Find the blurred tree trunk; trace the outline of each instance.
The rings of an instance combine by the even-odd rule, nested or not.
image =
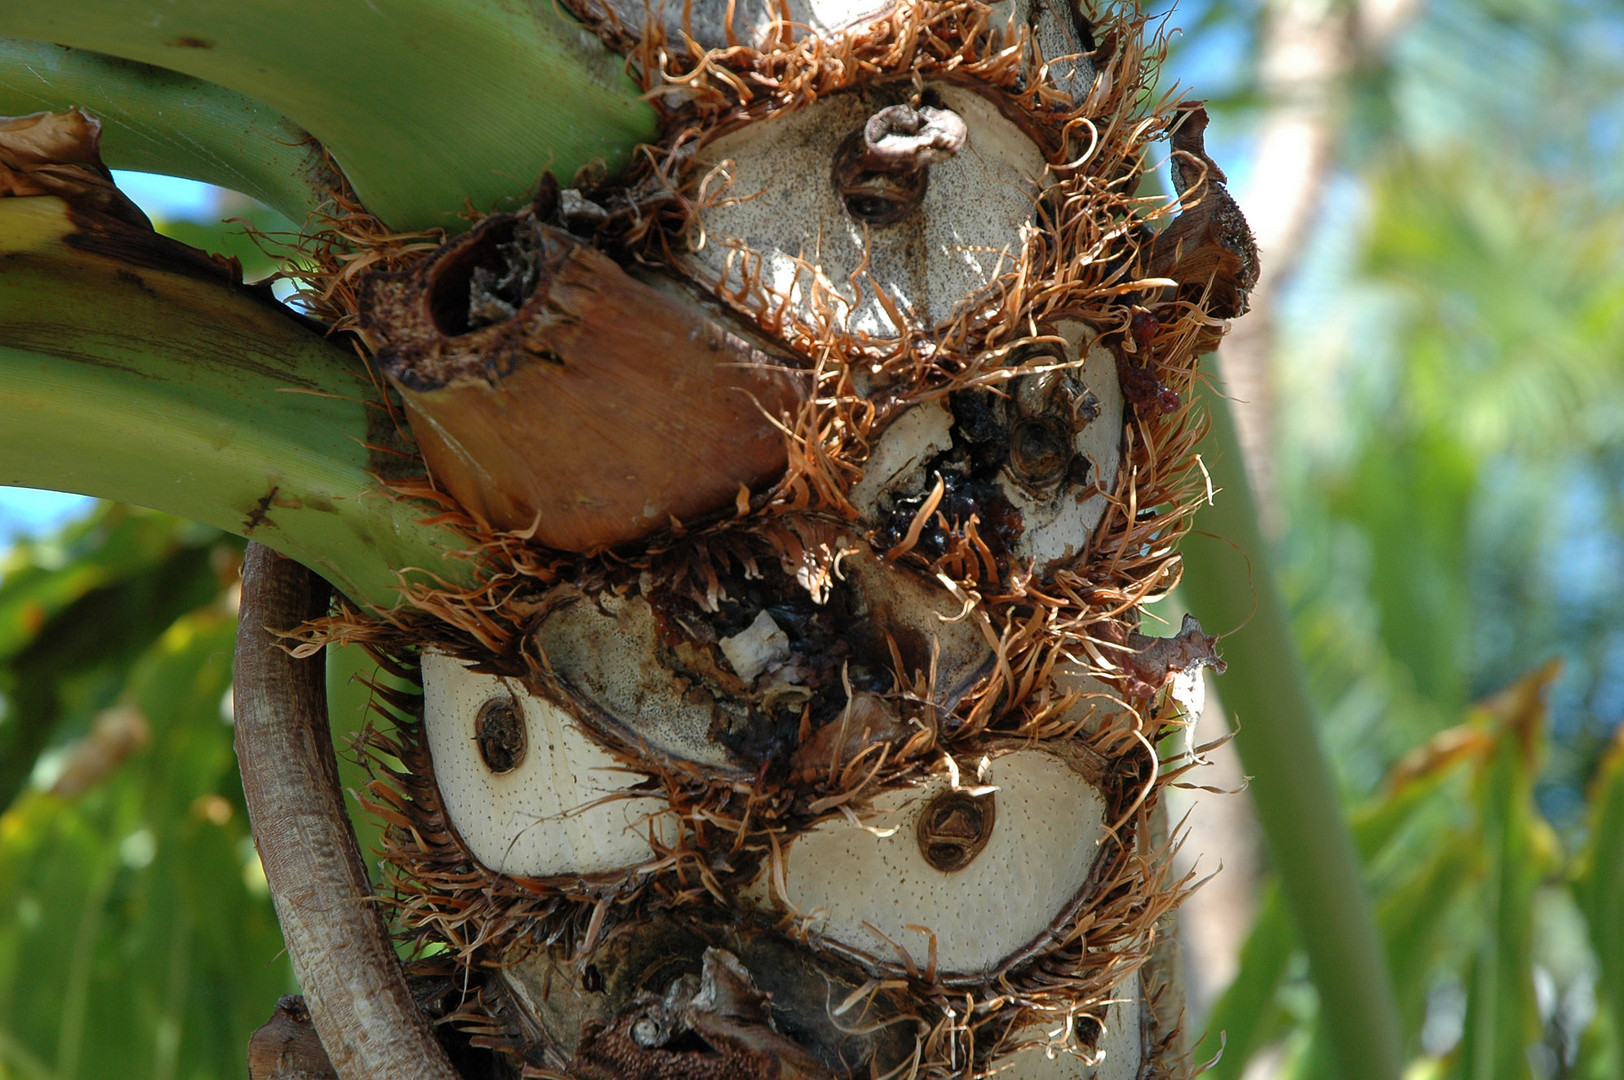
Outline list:
[[[1238,321],[1224,342],[1219,360],[1233,403],[1249,475],[1269,534],[1278,537],[1281,525],[1274,464],[1275,381],[1272,366],[1279,328],[1278,302],[1298,270],[1337,169],[1341,134],[1352,103],[1351,76],[1383,60],[1391,43],[1418,6],[1417,0],[1356,0],[1351,7],[1315,0],[1274,0],[1267,7],[1259,44],[1257,88],[1263,102],[1249,184],[1241,201],[1258,243],[1263,268],[1246,318]]]
[[[1237,320],[1221,347],[1219,360],[1265,536],[1277,541],[1284,526],[1275,465],[1276,351],[1281,323],[1280,301],[1299,269],[1336,173],[1341,135],[1351,103],[1351,75],[1379,61],[1418,6],[1417,0],[1356,0],[1351,8],[1318,0],[1272,0],[1260,31],[1256,80],[1263,105],[1248,184],[1241,201],[1258,243],[1262,270],[1245,318]],[[1206,884],[1185,907],[1181,923],[1189,957],[1191,1007],[1197,1031],[1205,1011],[1238,971],[1239,950],[1257,912],[1257,890],[1265,862],[1261,832],[1250,796],[1218,797],[1196,792],[1186,802],[1202,808],[1191,816],[1191,858],[1204,854],[1209,872],[1221,863],[1224,871]],[[1233,741],[1214,750],[1210,785],[1241,793],[1246,775]],[[1231,729],[1216,683],[1219,700],[1202,719],[1200,737],[1209,742]]]

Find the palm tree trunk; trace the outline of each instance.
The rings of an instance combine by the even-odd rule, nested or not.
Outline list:
[[[409,134],[303,103],[309,86],[348,86],[327,34],[286,71],[256,75],[238,56],[295,32],[190,6],[168,27],[131,29],[128,50],[259,96],[326,142],[351,184],[304,250],[319,266],[315,311],[359,338],[390,385],[373,404],[392,419],[401,400],[429,476],[389,485],[393,505],[432,500],[464,556],[457,580],[419,572],[388,612],[373,578],[326,614],[310,583],[255,549],[239,649],[240,745],[257,835],[316,1028],[340,1076],[453,1076],[402,976],[347,832],[309,667],[269,648],[265,630],[290,631],[293,657],[338,640],[363,641],[422,692],[379,691],[389,721],[367,740],[379,776],[366,795],[385,822],[395,931],[422,946],[417,972],[456,988],[432,1018],[526,1075],[828,1077],[869,1072],[1050,1078],[1183,1074],[1182,985],[1167,919],[1185,893],[1156,824],[1163,788],[1200,761],[1183,734],[1199,713],[1201,670],[1224,665],[1194,620],[1168,637],[1142,633],[1141,606],[1177,583],[1176,543],[1203,495],[1195,359],[1244,308],[1258,269],[1249,231],[1204,145],[1199,107],[1144,104],[1156,45],[1140,15],[952,0],[782,11],[777,5],[692,4],[646,25],[643,4],[576,11],[610,46],[623,50],[658,113],[660,135],[616,178],[580,158],[592,140],[557,133],[554,168],[517,211],[489,214],[456,239],[395,229],[455,224],[445,187],[482,196],[550,156],[510,130],[551,47],[496,48],[513,12],[487,4],[447,26],[449,54],[502,59],[489,77],[412,88],[429,127],[471,149],[466,157],[400,156]],[[0,27],[105,51],[123,40],[116,8],[88,0],[75,24],[30,9]],[[1175,206],[1133,195],[1153,144],[1166,140],[1174,155]],[[353,47],[362,73],[422,44],[393,24]],[[239,525],[252,532],[282,508],[276,486]],[[584,100],[612,114],[626,87],[608,78]],[[470,122],[485,108],[500,114],[493,134]]]

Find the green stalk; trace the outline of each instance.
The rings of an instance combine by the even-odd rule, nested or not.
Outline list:
[[[1552,869],[1550,857],[1543,857],[1535,830],[1542,821],[1533,799],[1547,720],[1542,694],[1545,684],[1556,674],[1557,665],[1549,665],[1544,672],[1526,677],[1488,708],[1497,734],[1495,755],[1481,779],[1482,851],[1487,856],[1482,908],[1487,918],[1487,933],[1479,938],[1471,970],[1467,1010],[1459,1052],[1460,1076],[1469,1080],[1513,1080],[1541,1075],[1532,1069],[1527,1050],[1541,1039],[1542,1029],[1534,988],[1534,899],[1541,882]]]
[[[49,488],[134,502],[247,536],[304,563],[357,602],[385,610],[397,605],[401,570],[420,583],[437,576],[466,585],[475,571],[469,560],[444,558],[459,542],[454,533],[421,522],[431,511],[379,493],[374,474],[389,470],[390,458],[367,448],[392,440],[389,418],[364,402],[373,396],[352,353],[264,296],[187,265],[162,246],[191,250],[154,236],[149,246],[76,220],[62,199],[35,197],[0,200],[0,459],[0,484]]]
[[[1219,684],[1223,702],[1241,728],[1237,743],[1272,859],[1306,953],[1320,998],[1320,1015],[1341,1080],[1397,1080],[1402,1070],[1401,1029],[1382,947],[1353,839],[1339,805],[1336,786],[1319,743],[1305,681],[1246,478],[1233,420],[1209,357],[1207,371],[1215,385],[1202,393],[1213,422],[1202,456],[1219,495],[1197,518],[1202,533],[1189,535],[1182,544],[1185,566],[1182,588],[1188,605],[1210,632],[1228,632],[1222,647],[1229,669]]]
[[[1599,995],[1605,1015],[1611,1018],[1612,1052],[1616,1060],[1624,1062],[1624,726],[1616,727],[1613,739],[1591,783],[1589,799],[1588,837],[1573,883],[1574,893],[1588,924],[1593,953],[1597,959]]]
[[[654,115],[618,57],[549,2],[519,3],[508,0],[283,0],[275,3],[196,0],[13,0],[0,6],[0,35],[52,42],[163,67],[236,91],[275,110],[317,137],[332,154],[370,211],[398,230],[459,226],[466,204],[482,212],[526,195],[544,170],[568,183],[578,169],[596,160],[613,172],[624,164],[633,145],[654,137]]]
[[[14,116],[43,111],[62,112],[76,105],[96,115],[102,121],[101,157],[110,167],[183,176],[249,194],[298,224],[324,203],[340,182],[313,137],[293,122],[258,103],[222,87],[149,65],[43,42],[0,38],[0,115]]]

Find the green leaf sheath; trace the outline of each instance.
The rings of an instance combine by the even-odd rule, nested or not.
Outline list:
[[[450,531],[422,523],[424,507],[381,495],[373,475],[391,464],[367,446],[386,443],[394,428],[381,410],[363,403],[374,398],[354,356],[262,295],[211,276],[143,263],[141,254],[111,255],[85,249],[94,243],[57,198],[0,200],[0,433],[0,484],[40,487],[121,499],[201,521],[259,541],[310,566],[357,602],[386,609],[398,603],[398,569],[416,568],[464,584],[474,573],[468,560],[443,558],[458,543]]]
[[[1541,1026],[1533,992],[1533,895],[1544,868],[1534,852],[1532,824],[1537,814],[1533,806],[1533,788],[1537,767],[1520,739],[1502,737],[1482,788],[1483,848],[1488,857],[1482,904],[1488,931],[1479,942],[1470,973],[1468,1004],[1457,1075],[1466,1080],[1515,1080],[1533,1077],[1527,1049],[1539,1041]]]
[[[284,0],[256,3],[220,3],[215,0],[15,0],[0,6],[0,35],[60,44],[157,66],[230,89],[286,117],[326,146],[370,211],[395,228],[460,227],[466,205],[485,211],[526,195],[542,172],[550,171],[567,183],[581,167],[599,161],[612,172],[624,164],[632,147],[655,136],[654,114],[619,58],[550,3],[519,3],[508,0]],[[170,128],[163,116],[146,112],[142,122]]]
[[[261,104],[223,87],[149,65],[44,42],[0,38],[0,115],[13,116],[81,107],[102,121],[101,155],[109,167],[182,176],[242,192],[272,207],[297,224],[319,207],[339,182],[314,138],[292,121]]]
[[[1237,742],[1274,866],[1308,955],[1340,1080],[1396,1080],[1401,1071],[1401,1031],[1386,965],[1354,843],[1339,807],[1337,791],[1315,731],[1306,686],[1244,473],[1241,454],[1226,401],[1210,388],[1203,395],[1213,421],[1202,457],[1220,494],[1199,516],[1197,532],[1185,538],[1183,588],[1188,604],[1209,632],[1229,633],[1222,648],[1230,668],[1219,684],[1224,704],[1242,728]]]
[[[1574,890],[1586,920],[1599,969],[1598,990],[1602,1008],[1611,1018],[1615,1054],[1624,1059],[1624,728],[1620,728],[1592,783],[1588,841],[1574,883]]]

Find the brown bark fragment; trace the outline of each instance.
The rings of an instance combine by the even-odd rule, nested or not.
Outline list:
[[[271,1019],[250,1037],[248,1055],[249,1080],[339,1080],[311,1022],[308,1010],[301,995],[287,995],[280,1000]]]
[[[1218,319],[1234,318],[1246,312],[1249,293],[1258,281],[1257,244],[1240,208],[1225,185],[1227,177],[1204,150],[1204,132],[1209,119],[1201,103],[1187,103],[1179,107],[1184,116],[1172,135],[1171,173],[1174,190],[1184,201],[1184,211],[1157,236],[1150,250],[1148,276],[1168,278],[1196,290],[1208,290],[1207,313]]]
[[[1228,667],[1215,651],[1219,637],[1205,634],[1195,616],[1186,614],[1179,633],[1171,637],[1152,637],[1136,633],[1128,634],[1126,644],[1130,651],[1123,660],[1128,683],[1126,690],[1129,696],[1143,696],[1155,693],[1177,673],[1189,674],[1208,666],[1221,675]]]

